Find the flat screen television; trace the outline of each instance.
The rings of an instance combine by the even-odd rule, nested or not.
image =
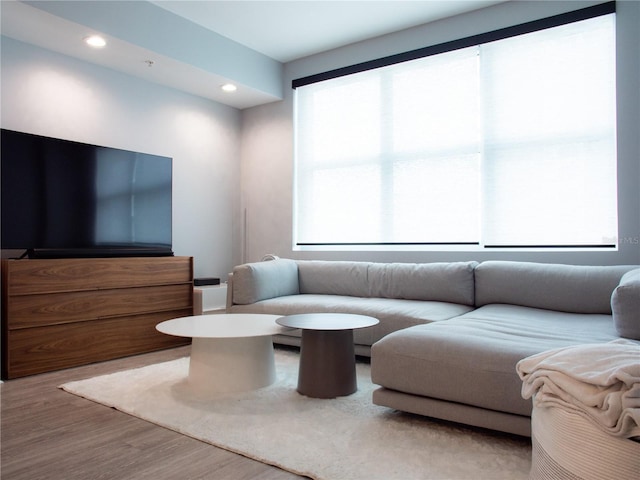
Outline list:
[[[1,212],[1,249],[22,250],[22,255],[34,258],[110,257],[131,256],[172,256],[172,158],[69,141],[2,129],[0,142]]]

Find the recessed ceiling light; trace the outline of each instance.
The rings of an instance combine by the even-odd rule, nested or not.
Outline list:
[[[233,92],[237,90],[237,86],[233,84],[229,83],[228,83],[221,86],[221,89],[226,92]]]
[[[100,48],[105,46],[106,44],[106,40],[102,37],[97,35],[93,35],[85,38],[84,41],[90,46],[96,48]]]

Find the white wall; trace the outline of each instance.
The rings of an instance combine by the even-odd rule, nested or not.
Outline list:
[[[285,97],[283,101],[243,111],[241,184],[242,188],[241,208],[245,216],[242,231],[243,261],[257,261],[266,253],[292,258],[423,262],[436,261],[501,259],[586,264],[640,264],[640,150],[638,126],[640,122],[640,28],[640,1],[617,1],[618,99],[619,226],[620,247],[618,252],[482,252],[478,253],[420,252],[299,252],[292,250],[293,106],[291,80],[309,75],[484,32],[573,10],[602,2],[568,1],[516,1],[454,17],[291,62],[285,66]]]
[[[214,276],[224,278],[240,257],[234,257],[234,231],[236,227],[239,189],[240,111],[217,103],[144,81],[133,77],[7,38],[2,36],[1,67],[1,128],[171,157],[173,161],[173,247],[176,255],[194,256],[195,276]]]

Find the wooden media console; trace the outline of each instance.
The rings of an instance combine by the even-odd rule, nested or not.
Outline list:
[[[126,257],[118,258],[35,259],[2,260],[2,379],[9,379],[188,344],[189,339],[164,335],[156,331],[155,326],[162,321],[193,314],[193,257]]]

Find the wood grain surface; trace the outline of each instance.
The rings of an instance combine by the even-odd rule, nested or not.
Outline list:
[[[289,480],[302,478],[287,472],[218,448],[60,390],[58,386],[66,382],[175,359],[190,354],[187,346],[7,381],[0,385],[1,405],[0,473],[2,480],[109,480],[139,479],[162,480],[201,480],[208,479],[243,480],[255,479],[268,480]]]
[[[2,260],[2,378],[8,379],[91,363],[186,344],[188,340],[161,334],[155,330],[155,325],[165,320],[193,314],[193,259],[189,257],[150,257],[144,258],[48,259]]]

